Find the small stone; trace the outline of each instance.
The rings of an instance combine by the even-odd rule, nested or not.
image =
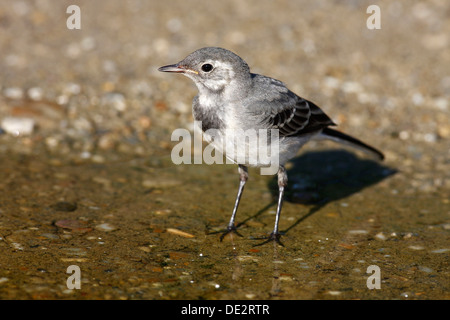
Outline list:
[[[375,236],[376,239],[381,240],[383,241],[387,239],[386,235],[383,234],[385,233],[379,232],[381,233],[377,233]]]
[[[79,248],[62,248],[61,251],[66,254],[70,256],[83,256],[87,255],[87,253],[85,249]]]
[[[84,221],[74,220],[60,220],[55,223],[55,225],[61,228],[69,229],[75,232],[84,233],[88,232],[92,230],[92,228],[89,228],[85,222]]]
[[[181,181],[172,179],[146,179],[142,181],[142,186],[145,188],[166,188],[176,186],[181,184]]]
[[[413,246],[409,246],[408,248],[414,250],[421,250],[426,249],[422,246],[416,245],[411,245]]]
[[[340,84],[340,80],[339,79],[334,77],[328,76],[329,77],[325,77],[324,82],[325,87],[329,88],[336,89],[338,88]]]
[[[50,205],[50,208],[56,211],[69,212],[75,211],[77,208],[77,204],[75,203],[63,201]]]
[[[151,126],[151,118],[150,118],[146,116],[142,116],[138,119],[138,123],[140,127],[141,128],[145,130],[145,129],[149,129]]]
[[[39,236],[52,240],[60,239],[59,238],[59,236],[51,233],[44,233]]]
[[[19,250],[23,250],[23,245],[19,243],[15,242],[12,242],[11,245],[14,249]]]
[[[188,238],[194,238],[195,236],[189,233],[182,231],[178,229],[172,228],[167,228],[167,232],[173,234]]]
[[[100,224],[96,226],[95,225],[95,229],[100,231],[109,232],[113,231],[117,229],[118,228],[108,223],[102,223],[104,224]]]
[[[439,137],[443,138],[445,139],[450,138],[450,126],[442,126],[438,128],[437,129]]]
[[[80,93],[81,91],[81,87],[79,84],[73,83],[70,83],[66,84],[63,90],[65,94],[76,95]]]
[[[108,92],[103,96],[102,100],[102,104],[106,106],[111,106],[118,111],[121,112],[125,111],[127,107],[126,100],[123,94],[116,92]]]
[[[448,110],[449,103],[448,99],[441,97],[437,98],[432,102],[434,102],[434,106],[438,109],[444,111]]]
[[[412,294],[409,292],[404,292],[399,295],[403,298],[407,298],[411,297]]]
[[[117,134],[113,133],[106,133],[99,138],[98,143],[99,148],[106,150],[112,149],[117,144],[117,140],[118,140]]]
[[[349,82],[344,82],[341,88],[342,88],[343,91],[347,93],[356,93],[364,91],[360,83],[356,82],[348,81]]]
[[[334,291],[330,290],[325,293],[335,296],[337,296],[341,294],[341,292],[339,291]]]
[[[80,43],[83,50],[85,51],[89,51],[95,48],[96,44],[96,42],[94,38],[90,37],[86,37],[82,39],[81,43]]]
[[[450,249],[446,248],[442,248],[444,249],[438,249],[430,251],[433,253],[445,253],[449,251],[450,251]]]
[[[43,97],[43,91],[41,88],[37,87],[33,87],[28,90],[27,93],[30,99],[37,101],[41,100]]]
[[[3,93],[4,93],[5,97],[16,100],[21,99],[22,99],[24,94],[22,89],[18,87],[12,87],[10,88],[6,88]]]
[[[368,234],[368,231],[366,230],[349,230],[348,233],[351,234],[357,235],[364,234]]]
[[[434,272],[433,269],[432,269],[428,267],[422,266],[418,266],[418,269],[423,272],[430,273]]]
[[[183,25],[180,19],[176,18],[171,18],[171,19],[167,21],[166,25],[170,32],[175,33],[176,33],[183,29]]]
[[[93,161],[91,162],[98,163],[103,163],[105,162],[105,158],[101,155],[96,155],[98,154],[94,155],[93,155],[91,159]]]
[[[34,119],[22,117],[6,117],[1,121],[0,126],[4,131],[15,136],[24,135],[29,135],[33,132],[35,124],[35,123]]]
[[[414,105],[419,106],[423,104],[424,102],[424,98],[422,94],[417,92],[412,95],[412,101]]]
[[[427,142],[433,143],[437,141],[437,137],[436,134],[432,133],[426,133],[425,135],[424,133],[423,139]]]

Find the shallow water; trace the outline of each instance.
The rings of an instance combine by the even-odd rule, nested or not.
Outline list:
[[[289,171],[292,184],[281,217],[282,245],[271,242],[263,244],[273,225],[274,220],[276,192],[271,192],[274,178],[260,175],[253,169],[238,212],[238,234],[228,234],[221,243],[220,238],[230,216],[238,181],[236,166],[229,165],[173,165],[165,155],[152,162],[141,157],[108,163],[62,163],[52,166],[41,156],[11,157],[2,162],[0,245],[3,253],[1,259],[1,299],[42,299],[332,299],[448,299],[448,208],[448,198],[438,196],[405,195],[395,181],[396,170],[338,149],[308,152],[296,159]],[[366,269],[372,265],[379,266],[381,274],[381,289],[368,290]],[[68,289],[66,269],[71,265],[79,266],[81,273],[81,289]],[[301,204],[308,192],[320,194],[312,198],[316,203]],[[308,183],[300,184],[302,174]]]

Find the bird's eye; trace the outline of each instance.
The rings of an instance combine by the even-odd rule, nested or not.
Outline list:
[[[213,68],[214,67],[210,64],[206,63],[205,65],[204,63],[201,67],[202,71],[206,72],[210,72]]]

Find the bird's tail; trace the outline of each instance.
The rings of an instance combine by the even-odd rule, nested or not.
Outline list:
[[[351,146],[371,155],[375,156],[379,161],[384,159],[383,153],[372,147],[355,138],[336,130],[329,128],[325,128],[321,133],[321,137],[328,139],[344,144]]]

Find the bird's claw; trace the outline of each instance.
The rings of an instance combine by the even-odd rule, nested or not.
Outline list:
[[[272,232],[268,237],[260,238],[256,238],[259,239],[266,239],[266,240],[258,244],[255,244],[254,247],[261,246],[265,244],[273,241],[273,242],[278,244],[284,247],[284,244],[280,241],[281,235],[280,233],[276,233]]]
[[[237,230],[236,226],[232,225],[234,226],[228,226],[226,231],[222,233],[222,236],[221,234],[220,239],[221,243],[222,241],[225,237],[226,236],[231,233],[234,233],[240,237],[244,237],[242,235],[237,232]]]

